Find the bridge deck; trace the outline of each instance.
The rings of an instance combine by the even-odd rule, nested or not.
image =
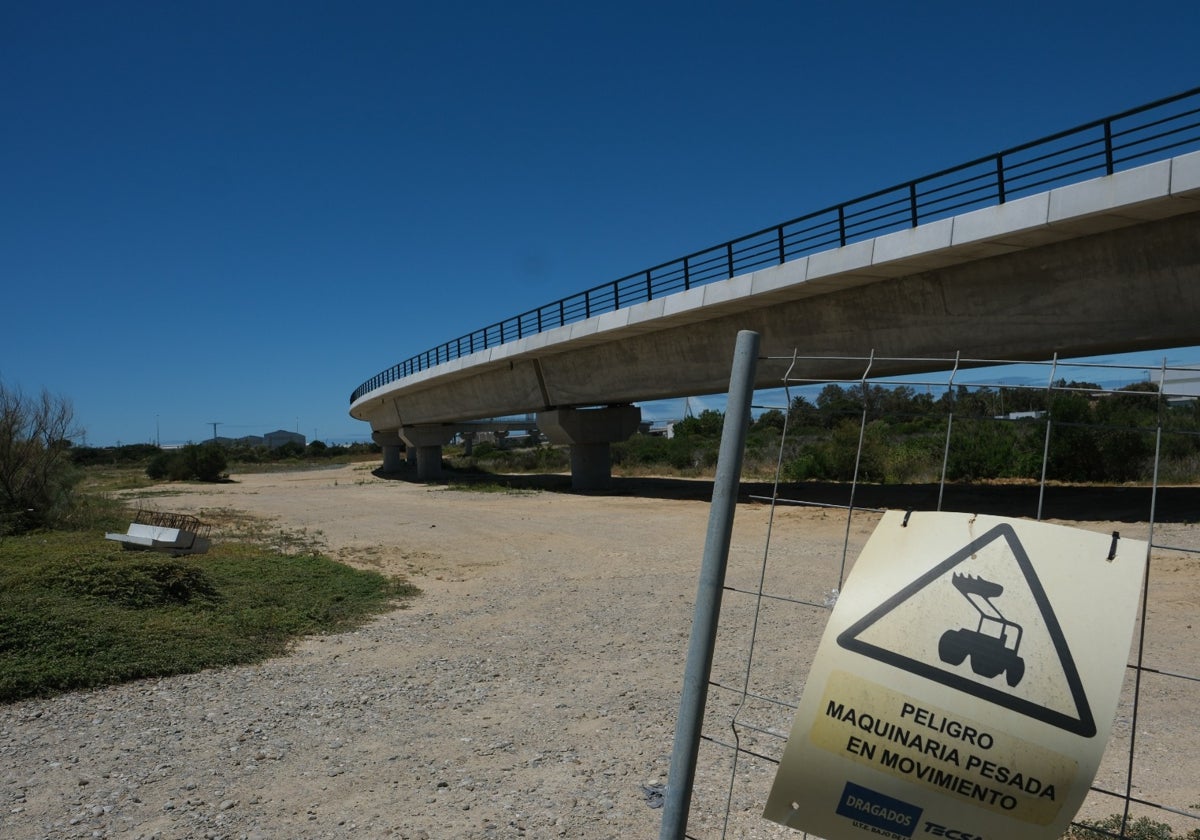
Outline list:
[[[1200,151],[877,237],[610,312],[448,361],[370,390],[353,402],[350,413],[379,431],[412,424],[443,423],[540,411],[555,407],[599,405],[724,392],[736,331],[747,328],[761,333],[764,355],[864,355],[872,350],[891,357],[953,355],[956,350],[983,358],[1031,359],[1200,344]],[[778,385],[784,372],[776,366],[761,365],[757,387]]]

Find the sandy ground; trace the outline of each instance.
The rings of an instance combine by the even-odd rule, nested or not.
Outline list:
[[[247,474],[217,486],[165,485],[142,494],[141,504],[229,523],[237,510],[265,519],[269,529],[308,539],[342,562],[408,577],[423,594],[354,633],[302,640],[291,655],[271,663],[0,707],[0,751],[21,761],[1,779],[0,835],[7,837],[363,837],[460,838],[533,837],[627,838],[659,835],[656,789],[666,781],[711,488],[703,482],[619,478],[612,496],[560,493],[565,479],[550,479],[552,489],[513,493],[472,492],[377,477],[371,464],[304,472]],[[1182,808],[1200,805],[1200,745],[1197,683],[1145,675],[1138,723],[1133,795]],[[876,514],[809,508],[776,508],[770,540],[768,587],[817,604],[837,585],[847,535],[853,555],[873,528]],[[746,499],[738,508],[714,681],[706,733],[726,742],[746,668],[753,599],[736,590],[757,587],[768,536],[769,506]],[[1194,676],[1200,656],[1200,579],[1193,556],[1169,551],[1153,565],[1147,665]],[[793,605],[762,613],[752,668],[756,686],[794,704],[823,626],[823,610]],[[751,757],[739,761],[727,837],[799,837],[759,817],[774,767]],[[1063,491],[1050,512],[1069,524],[1137,537],[1140,495],[1077,496]],[[700,838],[721,837],[730,767],[728,750],[704,744],[690,833]],[[1133,709],[1125,697],[1097,784],[1124,790]],[[1199,546],[1190,520],[1194,496],[1164,498],[1156,542]],[[1027,515],[1028,492],[1015,490],[999,497],[947,499],[947,508]],[[908,488],[903,497],[865,496],[859,504],[897,507],[927,501],[929,488]],[[743,731],[744,745],[777,757],[783,743]],[[790,712],[766,709],[761,720],[774,730],[787,731]],[[92,743],[120,751],[111,766],[85,752]],[[1094,796],[1087,806],[1095,816],[1120,809],[1112,799]]]

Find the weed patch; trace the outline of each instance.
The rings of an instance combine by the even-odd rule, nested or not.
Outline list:
[[[1125,832],[1121,833],[1123,818],[1121,814],[1113,814],[1103,819],[1084,821],[1070,828],[1064,836],[1064,840],[1108,840],[1108,838],[1124,838],[1124,840],[1200,840],[1200,828],[1184,833],[1176,834],[1169,824],[1153,820],[1145,816],[1140,816],[1125,823]]]
[[[146,677],[158,677],[256,661],[284,653],[298,636],[350,630],[416,592],[410,584],[374,572],[354,569],[315,553],[284,554],[253,543],[221,542],[205,555],[194,558],[176,558],[122,551],[95,534],[53,531],[0,540],[0,703]]]
[[[446,486],[444,490],[483,493],[495,493],[509,495],[535,495],[540,491],[524,488],[516,488],[509,485],[496,482],[457,482],[451,481]]]

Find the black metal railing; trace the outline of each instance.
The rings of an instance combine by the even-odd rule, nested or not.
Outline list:
[[[351,402],[378,387],[457,358],[605,313],[833,248],[963,213],[1190,151],[1200,149],[1200,87],[820,210],[594,287],[463,335],[395,364],[361,384],[351,395]]]

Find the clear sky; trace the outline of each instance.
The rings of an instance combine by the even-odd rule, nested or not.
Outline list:
[[[31,394],[46,388],[71,400],[90,444],[202,440],[214,432],[234,437],[285,428],[331,442],[368,439],[369,427],[347,415],[349,392],[377,371],[447,339],[582,289],[791,217],[1199,85],[1200,3],[1181,2],[799,2],[521,2],[120,2],[0,3],[0,379]]]

